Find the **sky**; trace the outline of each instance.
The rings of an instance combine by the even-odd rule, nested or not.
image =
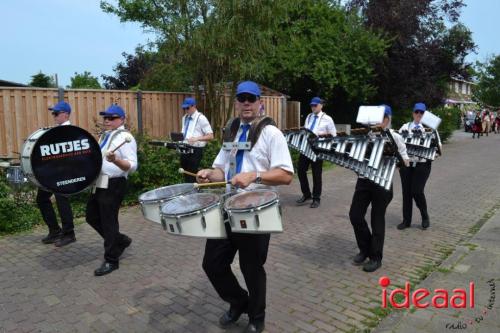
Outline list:
[[[154,39],[154,35],[145,33],[140,25],[132,23],[121,23],[115,15],[103,13],[97,0],[0,0],[0,79],[26,84],[31,80],[31,76],[41,71],[49,76],[57,73],[59,86],[67,86],[75,72],[82,73],[88,70],[102,82],[101,74],[113,75],[113,66],[124,60],[122,52],[133,53],[138,44],[144,44]],[[478,47],[478,54],[471,54],[466,60],[473,62],[477,60],[483,61],[489,56],[500,53],[500,37],[498,33],[498,13],[500,13],[500,0],[464,0],[467,5],[462,11],[461,21],[473,32],[473,38]]]

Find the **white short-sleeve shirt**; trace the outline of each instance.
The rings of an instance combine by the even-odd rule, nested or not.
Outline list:
[[[330,134],[333,136],[337,136],[336,128],[333,119],[328,115],[322,111],[317,114],[318,118],[317,117],[315,124],[314,119],[315,114],[311,113],[307,116],[305,122],[304,127],[311,130],[315,135],[323,135]],[[314,126],[312,129],[310,128],[314,124]]]
[[[197,109],[191,116],[192,118],[189,123],[189,126],[186,135],[185,140],[186,142],[188,138],[204,136],[213,133],[211,126],[207,118],[200,112]],[[185,131],[186,119],[189,115],[187,114],[182,117],[182,134]],[[203,147],[208,143],[204,141],[199,141],[195,143],[194,142],[193,146],[198,147]]]
[[[255,171],[264,172],[272,169],[279,168],[293,173],[294,171],[291,157],[286,140],[282,132],[277,127],[270,125],[266,125],[263,129],[258,139],[251,151],[245,151],[243,157],[241,172],[250,172]],[[221,149],[213,163],[213,168],[219,168],[224,171],[225,179],[227,180],[230,164],[230,151]],[[241,126],[235,137],[234,143],[238,141],[242,131]],[[248,189],[254,188],[256,184],[251,184]]]
[[[125,130],[124,126],[120,126],[120,127],[110,132],[111,142],[107,142],[101,149],[103,153],[103,161],[101,173],[109,176],[109,178],[126,177],[137,169],[137,143],[131,134],[127,131],[121,132],[113,136],[113,132],[120,130]],[[106,160],[105,153],[114,149],[123,142],[124,142],[126,137],[130,137],[131,141],[122,145],[115,153],[117,159],[127,160],[131,166],[128,171],[124,171],[113,163]]]

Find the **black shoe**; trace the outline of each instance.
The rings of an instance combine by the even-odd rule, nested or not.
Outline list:
[[[303,195],[300,199],[296,200],[297,205],[298,204],[302,204],[306,202],[307,201],[313,199],[309,196],[305,196]]]
[[[422,224],[421,224],[423,229],[425,230],[426,229],[430,226],[430,220],[428,219],[424,220],[422,220]]]
[[[41,239],[42,243],[47,244],[51,244],[56,242],[61,236],[61,231],[56,231],[58,232],[49,232],[49,234],[45,237]]]
[[[353,259],[353,264],[358,265],[360,265],[364,263],[368,256],[361,252],[360,251]]]
[[[248,333],[263,332],[265,327],[264,321],[262,321],[250,320],[249,324],[247,326],[244,331],[244,333]]]
[[[69,234],[67,235],[63,235],[58,239],[56,240],[55,245],[57,247],[61,247],[67,245],[76,241],[76,238],[74,234]]]
[[[110,273],[113,271],[118,269],[119,267],[118,263],[115,264],[105,261],[99,268],[94,271],[94,275],[97,276],[102,276]]]
[[[368,272],[373,272],[377,270],[377,269],[381,267],[381,261],[375,260],[370,259],[368,262],[363,265],[363,271]]]
[[[397,227],[398,230],[403,230],[407,228],[410,228],[411,224],[408,224],[404,222],[403,222],[397,225]]]
[[[313,202],[311,203],[310,208],[318,208],[320,205],[320,201],[316,199],[313,199]]]
[[[235,323],[240,317],[243,313],[247,312],[247,306],[245,306],[241,308],[234,308],[231,306],[229,310],[222,315],[219,320],[219,323],[222,328],[225,328]]]

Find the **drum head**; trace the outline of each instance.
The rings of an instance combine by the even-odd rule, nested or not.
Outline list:
[[[246,210],[261,207],[271,203],[278,199],[278,194],[271,190],[267,190],[264,189],[260,190],[256,190],[248,191],[241,193],[237,194],[229,199],[225,202],[225,209],[230,210]]]
[[[29,157],[34,176],[42,187],[54,193],[63,194],[74,194],[82,191],[92,184],[99,176],[102,164],[102,154],[99,145],[92,135],[83,129],[72,125],[54,127],[48,130],[39,137],[36,142]]]
[[[144,193],[139,196],[139,202],[145,202],[160,201],[176,197],[177,196],[189,193],[189,192],[193,191],[194,187],[192,183],[185,183],[181,184],[177,184],[163,187],[149,191]]]
[[[194,193],[184,196],[180,196],[169,201],[161,206],[161,213],[165,215],[176,216],[182,215],[186,215],[197,211],[211,207],[218,203],[220,199],[218,195],[211,193]]]

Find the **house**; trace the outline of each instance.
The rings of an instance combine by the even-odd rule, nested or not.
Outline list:
[[[474,109],[478,104],[472,100],[472,89],[476,84],[476,83],[469,81],[464,80],[456,77],[451,77],[448,88],[448,93],[444,101],[445,107],[457,107],[462,110],[467,110]]]

